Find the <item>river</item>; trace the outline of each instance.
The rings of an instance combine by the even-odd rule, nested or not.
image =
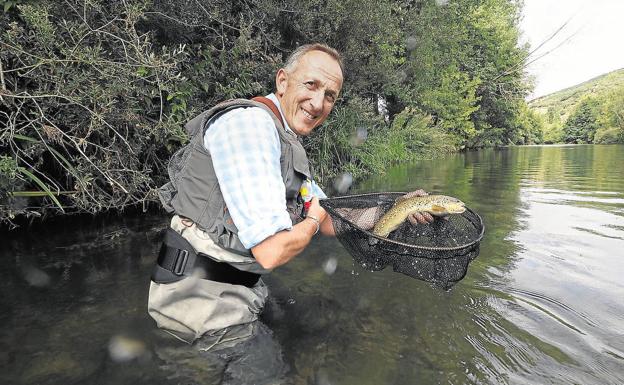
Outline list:
[[[355,186],[353,193],[423,189],[458,197],[481,216],[487,228],[479,256],[472,262],[464,279],[446,291],[387,269],[371,273],[356,264],[336,239],[319,238],[301,255],[266,278],[273,299],[263,320],[272,331],[272,342],[281,349],[288,383],[321,385],[336,384],[624,384],[624,146],[577,145],[573,146],[528,146],[464,153],[392,168],[385,175],[374,177]],[[152,320],[145,314],[149,274],[158,245],[158,235],[167,218],[146,216],[10,233],[0,247],[1,272],[0,323],[0,384],[62,384],[75,383],[120,384],[218,384],[223,377],[221,366],[196,357],[170,354],[177,346],[162,342]]]

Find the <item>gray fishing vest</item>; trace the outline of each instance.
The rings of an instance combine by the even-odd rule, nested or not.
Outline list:
[[[168,170],[170,181],[159,189],[159,198],[167,211],[190,219],[206,232],[215,243],[222,248],[240,255],[253,258],[251,252],[243,246],[238,237],[238,230],[232,219],[224,201],[214,169],[210,153],[204,146],[204,137],[211,124],[221,115],[236,108],[249,107],[258,107],[268,112],[273,119],[278,133],[281,147],[280,161],[282,178],[286,188],[286,202],[289,213],[294,225],[302,220],[300,216],[303,205],[296,201],[304,178],[311,178],[309,163],[304,149],[294,133],[286,130],[270,108],[259,102],[243,99],[233,99],[221,103],[195,117],[184,126],[190,136],[190,142],[174,154],[169,163]],[[255,135],[252,131],[248,135]],[[250,191],[254,187],[249,185]]]

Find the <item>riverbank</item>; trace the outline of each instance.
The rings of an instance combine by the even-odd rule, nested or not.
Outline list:
[[[399,7],[391,0],[358,2],[348,6],[339,3],[297,4],[298,13],[284,12],[282,3],[267,0],[261,6],[219,0],[207,4],[140,1],[92,1],[35,2],[16,0],[8,3],[0,17],[2,53],[0,71],[0,222],[11,222],[21,216],[29,218],[67,213],[95,213],[157,202],[156,189],[167,181],[166,163],[173,153],[189,140],[182,126],[190,119],[222,100],[268,94],[273,90],[275,73],[287,56],[302,42],[324,42],[342,51],[345,61],[345,83],[328,126],[306,140],[306,147],[318,169],[318,179],[326,183],[345,171],[357,178],[384,171],[390,165],[457,148],[535,142],[536,134],[524,99],[528,86],[521,71],[509,71],[528,50],[518,44],[518,3],[511,0],[448,2],[425,2],[417,6]],[[500,84],[505,84],[505,93],[499,92]]]

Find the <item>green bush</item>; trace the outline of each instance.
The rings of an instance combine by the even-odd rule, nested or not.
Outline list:
[[[563,128],[564,137],[565,143],[591,143],[597,130],[599,125],[598,121],[599,115],[599,100],[591,97],[587,97],[575,108],[566,121]]]
[[[383,174],[389,165],[425,158],[432,158],[454,151],[459,140],[455,137],[436,127],[431,127],[431,119],[415,109],[407,108],[396,116],[390,125],[379,115],[373,114],[368,102],[356,97],[350,97],[348,103],[338,106],[326,124],[314,132],[306,142],[312,162],[317,168],[317,178],[326,185],[337,175],[342,172],[350,172],[355,179],[371,173]]]
[[[169,153],[166,144],[171,140],[180,141],[180,122],[172,109],[181,81],[179,64],[187,58],[184,47],[153,47],[151,34],[138,33],[137,25],[145,10],[145,2],[72,1],[54,2],[41,1],[17,6],[19,12],[12,16],[7,14],[0,16],[2,51],[3,87],[0,112],[0,148],[13,159],[24,183],[10,185],[0,204],[0,210],[20,214],[40,214],[50,209],[69,212],[97,212],[154,200],[153,189],[163,180],[164,169]],[[15,209],[7,199],[8,195],[28,197],[30,208]]]
[[[505,144],[515,140],[534,143],[540,139],[532,121],[520,119],[526,86],[518,66],[528,50],[517,45],[519,5],[515,0],[453,0],[443,5],[430,1],[400,4],[392,0],[361,0],[297,2],[293,0],[226,1],[124,0],[6,0],[0,18],[0,149],[5,156],[0,177],[0,223],[19,214],[32,215],[83,212],[94,213],[157,201],[155,189],[167,180],[167,159],[188,139],[182,125],[198,113],[225,99],[270,93],[274,84],[275,70],[295,47],[308,42],[325,42],[344,53],[346,71],[344,97],[325,125],[304,141],[321,179],[327,183],[340,172],[349,171],[356,177],[385,170],[390,164],[443,153],[457,147]],[[384,101],[387,112],[378,112],[378,101]]]
[[[597,130],[593,139],[593,143],[600,144],[615,144],[624,143],[624,131],[620,129],[615,127],[610,128],[602,129]]]

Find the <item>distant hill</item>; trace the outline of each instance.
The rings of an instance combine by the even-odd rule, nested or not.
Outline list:
[[[543,115],[547,115],[550,108],[552,112],[558,111],[560,122],[565,122],[567,118],[577,104],[586,96],[594,96],[599,97],[615,89],[624,87],[624,68],[597,77],[577,85],[533,100],[528,103],[531,109]]]

